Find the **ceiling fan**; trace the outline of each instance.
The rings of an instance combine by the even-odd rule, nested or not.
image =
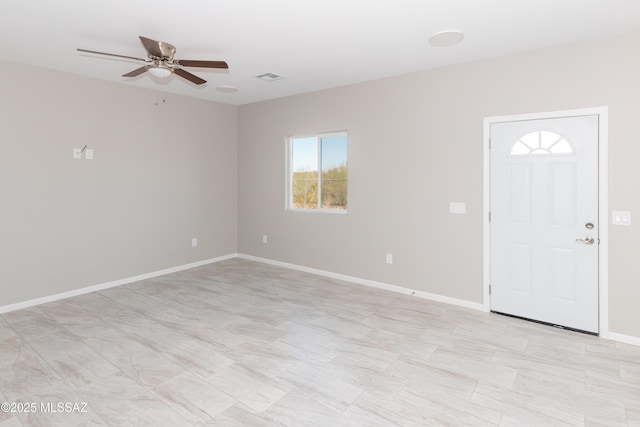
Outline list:
[[[142,36],[138,36],[147,52],[147,59],[82,49],[76,49],[81,52],[97,54],[140,61],[145,63],[145,65],[130,72],[123,75],[123,77],[135,77],[147,71],[158,77],[167,77],[174,74],[186,79],[195,84],[200,85],[206,83],[205,80],[185,70],[180,67],[193,67],[223,69],[228,69],[228,64],[223,61],[191,60],[184,60],[174,59],[174,55],[176,50],[175,46],[165,42],[157,41]]]

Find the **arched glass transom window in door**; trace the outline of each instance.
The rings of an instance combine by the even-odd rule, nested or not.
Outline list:
[[[510,156],[560,155],[569,155],[574,153],[572,146],[564,137],[554,132],[541,130],[528,133],[520,138],[511,146]]]

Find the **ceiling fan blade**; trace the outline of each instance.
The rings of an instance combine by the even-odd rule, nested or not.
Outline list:
[[[128,73],[123,75],[123,77],[134,77],[139,75],[145,72],[149,69],[150,66],[147,65],[134,70]]]
[[[182,66],[195,67],[210,68],[225,69],[229,69],[228,64],[224,61],[217,61],[195,60],[174,60],[174,64],[175,63]]]
[[[206,80],[202,79],[199,77],[182,69],[178,68],[174,68],[173,72],[179,76],[184,78],[188,80],[197,85],[200,85],[206,83]]]
[[[88,53],[103,55],[121,58],[132,59],[132,60],[141,61],[145,62],[146,60],[141,58],[133,57],[124,55],[114,54],[102,52],[83,49],[78,48],[77,51]]]
[[[157,41],[141,36],[139,36],[140,39],[148,53],[151,56],[163,59],[165,58],[169,59],[173,59],[173,54],[174,56],[176,50],[174,46],[168,43]]]

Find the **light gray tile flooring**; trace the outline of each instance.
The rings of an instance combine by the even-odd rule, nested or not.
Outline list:
[[[527,426],[640,426],[640,348],[507,317],[475,311],[244,260],[235,259],[95,293],[4,314],[0,318],[0,402],[36,403],[35,413],[0,412],[0,427],[25,425],[64,426],[371,426]],[[43,411],[40,404],[87,402],[86,412]]]

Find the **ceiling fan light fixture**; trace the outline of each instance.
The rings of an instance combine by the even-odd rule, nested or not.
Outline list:
[[[434,34],[429,38],[429,42],[432,46],[441,47],[446,47],[455,45],[461,42],[464,38],[464,33],[457,31],[443,31]]]
[[[172,75],[172,71],[170,68],[161,66],[153,66],[148,69],[149,73],[155,77],[160,78],[166,78]]]

